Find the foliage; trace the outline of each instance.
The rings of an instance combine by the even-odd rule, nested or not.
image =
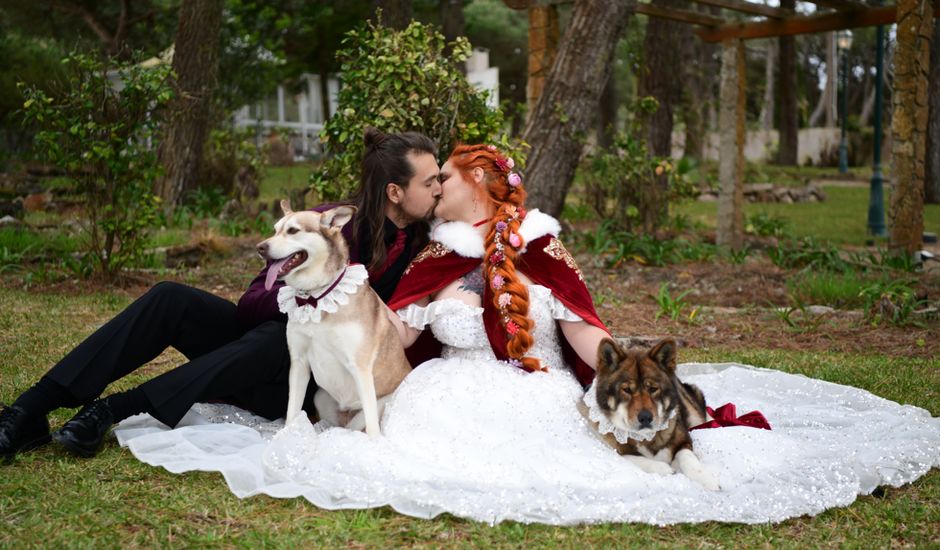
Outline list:
[[[759,212],[753,215],[748,216],[745,225],[745,233],[765,237],[782,237],[790,234],[789,227],[789,223],[785,219],[762,212]]]
[[[524,123],[528,66],[528,17],[525,10],[509,9],[502,0],[475,0],[464,7],[465,29],[467,37],[474,46],[488,49],[490,53],[490,64],[499,66],[499,95],[505,116],[515,120],[514,125]]]
[[[159,120],[159,110],[170,100],[172,93],[168,81],[170,70],[164,66],[147,69],[131,64],[114,65],[112,74],[120,76],[120,91],[110,78],[107,66],[89,56],[75,54],[64,61],[68,71],[68,83],[64,89],[49,93],[35,87],[24,86],[24,114],[26,121],[40,127],[35,144],[39,153],[64,171],[75,191],[83,197],[88,218],[86,229],[89,235],[88,253],[95,259],[95,272],[110,278],[122,268],[142,261],[147,232],[156,222],[159,199],[152,193],[151,186],[160,173],[155,150],[150,144]]]
[[[899,253],[895,250],[879,247],[876,251],[866,250],[849,253],[849,257],[853,263],[864,268],[872,268],[884,270],[895,270],[909,273],[914,271],[918,267],[911,255],[904,253]]]
[[[606,219],[593,231],[575,233],[574,243],[593,255],[605,258],[607,264],[613,267],[630,261],[646,265],[659,266],[687,261],[707,261],[715,257],[719,249],[714,245],[679,238],[661,240],[649,235],[638,235],[619,229],[615,220]]]
[[[269,2],[258,2],[251,0],[226,0],[220,33],[221,47],[219,57],[218,85],[212,96],[220,115],[225,116],[244,105],[257,101],[274,91],[284,75],[285,57],[285,34],[297,22],[290,9],[278,9]]]
[[[834,273],[826,271],[805,271],[786,281],[791,296],[803,303],[824,305],[839,308],[854,308],[863,305],[861,293],[868,283],[862,275],[854,271],[850,271],[843,273]]]
[[[782,268],[804,268],[842,273],[849,270],[850,266],[842,257],[838,248],[830,244],[821,242],[813,237],[805,237],[796,239],[790,239],[783,242],[777,247],[768,249],[767,253],[772,263]]]
[[[667,209],[662,207],[666,203],[691,196],[698,190],[689,176],[690,163],[674,163],[670,158],[653,156],[649,151],[645,140],[639,137],[642,133],[635,128],[632,132],[615,135],[613,146],[608,150],[600,150],[590,155],[581,167],[587,191],[588,202],[602,219],[615,219],[619,227],[628,231],[638,230],[645,233],[652,233],[666,222]],[[645,97],[636,102],[633,111],[649,114],[659,108],[655,98]],[[659,191],[661,178],[666,178],[667,190],[665,194]]]
[[[225,199],[233,198],[240,201],[258,198],[258,187],[265,168],[266,158],[263,149],[254,144],[254,130],[250,128],[240,128],[224,127],[211,130],[204,149],[204,162],[201,168],[200,185],[205,188],[213,189]],[[190,200],[188,197],[184,204]]]
[[[502,114],[486,106],[484,93],[477,92],[458,69],[456,63],[466,60],[470,53],[470,43],[461,37],[451,44],[452,54],[446,55],[444,37],[431,27],[413,21],[405,30],[397,31],[370,23],[349,33],[344,41],[345,49],[337,54],[342,61],[343,85],[339,95],[339,110],[328,122],[319,137],[332,155],[311,178],[314,188],[323,200],[347,196],[358,184],[359,165],[363,150],[363,129],[370,125],[384,131],[395,132],[410,130],[426,134],[442,146],[441,155],[445,158],[454,142],[476,143],[493,141],[502,127]],[[506,148],[512,148],[504,135],[499,143]],[[521,161],[519,154],[514,152],[516,160]]]
[[[916,324],[913,315],[914,311],[926,304],[926,300],[918,296],[914,288],[916,281],[909,279],[896,279],[884,278],[862,289],[860,295],[864,302],[866,315],[870,322],[875,325],[885,322],[897,326]]]
[[[683,313],[681,312],[690,305],[684,299],[693,289],[688,289],[674,297],[669,293],[669,282],[663,282],[659,288],[657,295],[654,298],[660,308],[655,315],[655,320],[664,315],[669,317],[673,321],[677,321]],[[693,307],[686,320],[690,323],[694,322],[699,309],[698,307]]]
[[[29,126],[18,124],[13,114],[22,107],[23,100],[22,94],[17,85],[18,81],[26,82],[29,86],[47,90],[64,75],[59,60],[63,57],[63,53],[54,42],[29,37],[11,29],[5,32],[0,27],[0,59],[4,60],[0,65],[0,128],[6,135],[6,143],[0,146],[0,168],[5,155],[27,149],[30,144],[29,136],[32,130]]]

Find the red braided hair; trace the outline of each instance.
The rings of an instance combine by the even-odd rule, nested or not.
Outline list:
[[[486,284],[492,291],[493,306],[499,309],[503,326],[506,331],[508,356],[518,362],[526,371],[544,370],[538,359],[525,356],[533,343],[531,333],[535,323],[528,317],[529,297],[526,285],[521,283],[515,269],[515,261],[520,251],[526,244],[518,231],[525,214],[524,206],[526,193],[518,174],[511,172],[514,163],[491,145],[458,145],[448,158],[466,181],[473,181],[472,172],[475,168],[481,168],[484,173],[483,185],[478,190],[482,198],[494,206],[495,213],[485,240],[485,252],[483,260],[483,271]]]

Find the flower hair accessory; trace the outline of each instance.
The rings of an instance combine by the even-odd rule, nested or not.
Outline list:
[[[494,161],[498,169],[503,172],[508,173],[512,170],[514,166],[514,162],[512,158],[507,157],[505,158],[498,158]]]
[[[505,291],[505,278],[497,272],[499,266],[506,258],[505,254],[506,244],[503,240],[503,233],[508,229],[511,222],[525,216],[525,210],[518,208],[513,205],[507,205],[506,209],[507,217],[503,220],[499,220],[494,224],[496,230],[494,238],[495,250],[489,257],[490,267],[490,286],[494,292],[495,300],[499,309],[501,323],[506,332],[508,339],[512,339],[522,328],[510,318],[509,308],[512,304],[513,298],[512,294]],[[522,238],[517,233],[510,233],[507,238],[511,247],[518,249],[522,244]]]
[[[511,172],[508,176],[507,181],[509,185],[513,188],[518,187],[522,182],[521,177],[516,172]]]

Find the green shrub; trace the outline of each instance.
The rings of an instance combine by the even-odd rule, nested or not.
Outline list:
[[[446,54],[444,37],[431,26],[413,22],[404,30],[398,31],[370,22],[360,29],[351,31],[343,41],[344,49],[338,52],[343,78],[338,111],[327,123],[319,138],[331,156],[311,177],[312,188],[325,200],[346,196],[358,186],[360,161],[363,151],[363,130],[370,125],[387,132],[417,131],[429,136],[441,146],[441,157],[445,157],[456,142],[472,143],[491,142],[512,150],[507,136],[498,137],[503,123],[501,112],[488,108],[485,94],[475,90],[456,65],[467,59],[471,51],[469,42],[461,37],[451,44],[452,52]],[[518,164],[524,160],[518,150],[513,155]]]
[[[787,269],[794,268],[806,268],[841,273],[848,271],[851,266],[842,257],[838,248],[828,243],[821,242],[811,237],[782,241],[778,247],[768,249],[767,254],[771,261],[779,267]]]
[[[266,163],[266,157],[262,149],[254,144],[254,128],[240,128],[224,127],[211,130],[204,151],[204,161],[201,168],[200,187],[221,190],[222,195],[228,199],[233,198],[241,202],[258,198],[260,181],[263,177]]]
[[[156,224],[159,201],[150,187],[160,174],[155,148],[151,144],[160,119],[159,110],[171,99],[172,93],[169,83],[170,67],[145,68],[134,64],[121,64],[110,67],[89,56],[76,54],[64,60],[68,75],[64,88],[55,92],[47,92],[35,87],[24,86],[24,119],[39,128],[35,142],[36,149],[43,157],[63,170],[74,190],[84,198],[89,239],[87,252],[94,260],[95,272],[110,279],[124,267],[143,262],[148,231]]]
[[[747,217],[745,228],[745,233],[765,237],[771,236],[774,237],[782,237],[790,234],[789,222],[785,219],[761,212]]]
[[[927,304],[925,300],[918,297],[914,287],[917,281],[906,279],[892,279],[884,278],[865,287],[860,293],[860,297],[864,300],[866,315],[873,326],[884,322],[898,326],[903,326],[918,323],[913,317],[914,311]]]
[[[652,233],[668,222],[668,203],[697,194],[697,187],[690,176],[695,166],[690,162],[675,162],[668,157],[658,157],[651,155],[644,140],[638,137],[641,133],[637,127],[629,132],[617,134],[611,149],[600,150],[589,156],[580,168],[586,189],[587,201],[602,219],[614,219],[619,228],[632,232]],[[636,101],[632,111],[639,113],[650,113],[659,108],[655,98],[647,97]],[[666,183],[665,190],[661,188],[664,178]]]

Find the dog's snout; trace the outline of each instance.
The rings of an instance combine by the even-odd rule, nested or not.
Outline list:
[[[647,427],[651,425],[653,418],[652,412],[644,409],[639,412],[637,418],[638,422],[644,427]]]
[[[269,251],[269,246],[267,241],[263,241],[257,245],[257,250],[259,254],[263,257],[267,257],[268,249]]]

